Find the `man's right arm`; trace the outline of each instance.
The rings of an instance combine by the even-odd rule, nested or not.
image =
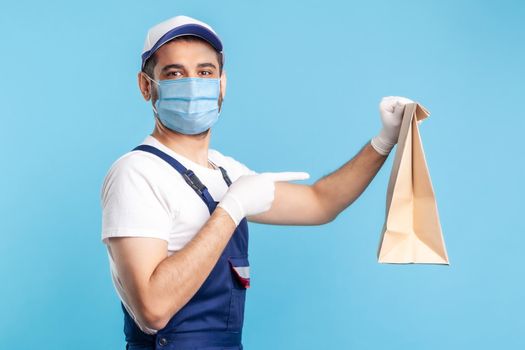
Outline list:
[[[141,323],[150,328],[157,330],[163,328],[174,314],[187,303],[205,281],[218,260],[236,227],[236,223],[223,208],[218,207],[199,231],[183,248],[167,258],[167,242],[161,239],[141,237],[115,237],[109,238],[108,247],[116,266],[119,278],[124,286],[133,310]]]
[[[174,314],[188,302],[201,286],[214,267],[236,227],[244,217],[257,214],[269,210],[274,199],[275,181],[289,181],[309,178],[307,173],[266,173],[251,175],[243,175],[232,184],[206,223],[188,243],[180,250],[168,257],[166,240],[157,238],[113,237],[108,240],[109,251],[116,266],[117,273],[133,310],[140,323],[157,330],[163,328]]]

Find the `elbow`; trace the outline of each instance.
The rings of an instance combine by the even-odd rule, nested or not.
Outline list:
[[[333,221],[337,218],[340,213],[340,211],[335,210],[331,207],[325,203],[319,202],[319,203],[318,207],[316,211],[318,214],[316,221],[318,225],[322,225],[331,223]]]
[[[146,308],[142,308],[139,316],[143,325],[148,328],[157,331],[162,329],[166,326],[169,321],[169,317],[165,313],[160,310],[155,309],[150,307]]]
[[[162,292],[160,293],[149,286],[148,288],[143,288],[134,295],[134,299],[137,312],[137,317],[139,322],[146,327],[152,330],[158,331],[166,327],[170,320],[184,305],[181,300],[176,300],[176,303],[173,303],[174,299],[179,299],[172,294],[168,295]]]
[[[162,302],[156,301],[152,302],[151,300],[155,300],[155,298],[149,298],[149,301],[141,303],[140,314],[142,321],[145,326],[149,328],[157,331],[163,329],[168,323],[173,316],[182,308],[183,304],[179,303],[175,305],[167,304]]]
[[[318,183],[315,183],[312,187],[315,199],[314,204],[311,211],[312,225],[322,225],[330,223],[335,220],[338,216],[340,212],[334,204],[334,199],[327,196],[323,194],[323,192]]]
[[[337,218],[339,213],[336,213],[330,212],[326,210],[322,207],[318,207],[317,209],[312,212],[309,216],[308,220],[300,223],[304,225],[319,226],[331,223],[333,221]]]
[[[155,297],[150,296],[152,295],[143,295],[138,295],[138,300],[136,300],[137,312],[137,317],[139,322],[146,327],[153,330],[157,331],[163,329],[167,324],[171,318],[170,309],[169,305],[161,302],[161,298]]]
[[[315,221],[315,225],[321,225],[328,224],[334,221],[339,215],[343,211],[355,201],[353,200],[347,202],[343,202],[336,198],[324,198],[318,195],[318,198],[315,212],[317,213]]]
[[[338,216],[338,213],[327,213],[321,218],[320,223],[320,225],[328,224],[335,220]]]

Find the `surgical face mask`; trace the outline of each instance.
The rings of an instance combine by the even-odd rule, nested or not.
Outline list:
[[[158,85],[158,98],[153,107],[156,114],[164,126],[180,133],[192,135],[200,133],[205,131],[214,125],[217,120],[220,113],[218,103],[220,92],[220,79],[210,78],[184,78],[169,80],[156,81],[146,75],[147,78]]]

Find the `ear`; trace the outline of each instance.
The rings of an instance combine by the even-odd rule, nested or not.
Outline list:
[[[138,78],[138,82],[139,88],[143,97],[147,102],[151,99],[151,82],[145,77],[143,72],[139,72],[137,78]]]
[[[226,96],[226,92],[227,78],[226,71],[223,69],[222,71],[220,85],[220,90],[221,100],[224,100],[225,94]]]

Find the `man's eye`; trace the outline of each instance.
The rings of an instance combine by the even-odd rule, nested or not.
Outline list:
[[[173,72],[168,72],[167,75],[169,76],[178,77],[182,75],[183,74],[179,71],[171,71]]]
[[[212,72],[208,71],[203,71],[202,70],[201,75],[208,76],[212,74]]]

